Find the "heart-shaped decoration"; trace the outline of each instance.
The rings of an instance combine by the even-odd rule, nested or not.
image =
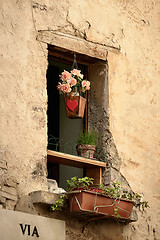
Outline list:
[[[78,102],[75,100],[68,100],[67,103],[67,107],[73,112],[76,108],[78,106]]]

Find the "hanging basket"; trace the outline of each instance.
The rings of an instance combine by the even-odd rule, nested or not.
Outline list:
[[[67,117],[73,119],[82,118],[84,117],[84,113],[85,109],[86,99],[81,96],[73,96],[69,95],[65,97],[64,98],[65,102],[65,106],[66,112]]]

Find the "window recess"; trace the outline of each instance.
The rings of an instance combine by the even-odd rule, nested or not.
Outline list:
[[[78,136],[79,132],[83,130],[88,131],[88,107],[86,106],[84,119],[67,119],[65,112],[64,105],[64,96],[60,95],[56,87],[59,81],[59,76],[64,69],[70,71],[73,63],[74,53],[66,49],[61,48],[49,45],[48,48],[48,60],[49,62],[47,74],[47,81],[48,103],[48,148],[47,155],[48,173],[48,177],[56,180],[59,186],[65,188],[66,186],[65,184],[66,180],[74,176],[82,177],[86,176],[94,178],[94,184],[101,183],[102,179],[102,171],[106,164],[104,161],[103,151],[100,150],[100,153],[96,159],[90,159],[77,156],[76,149],[76,137]],[[84,74],[85,78],[89,80],[88,77],[88,70],[89,66],[96,63],[97,59],[81,54],[76,53],[77,58],[78,68]],[[86,100],[88,97],[86,94]],[[56,144],[54,143],[56,138]]]

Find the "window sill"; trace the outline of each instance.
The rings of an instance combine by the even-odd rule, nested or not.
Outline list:
[[[48,161],[50,162],[54,162],[55,163],[67,165],[75,167],[84,168],[104,167],[106,167],[106,163],[104,162],[99,161],[85,158],[72,155],[63,153],[50,150],[48,150],[47,153],[48,157]]]

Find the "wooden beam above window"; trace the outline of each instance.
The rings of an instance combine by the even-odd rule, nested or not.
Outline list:
[[[70,35],[58,32],[41,30],[43,31],[41,31],[38,32],[37,40],[51,45],[54,46],[69,50],[71,52],[73,52],[81,54],[87,56],[91,58],[95,58],[93,59],[95,62],[95,59],[100,60],[106,61],[107,59],[107,53],[110,48],[110,47],[107,46],[102,44],[91,42],[84,39],[80,38]]]
[[[72,66],[74,58],[74,54],[75,52],[67,50],[67,49],[56,47],[57,46],[48,45],[48,56],[50,60],[59,61],[65,63],[71,64]],[[79,64],[83,65],[88,65],[93,64],[97,62],[97,59],[93,58],[87,56],[82,54],[76,53],[76,63],[77,61],[79,67]]]

